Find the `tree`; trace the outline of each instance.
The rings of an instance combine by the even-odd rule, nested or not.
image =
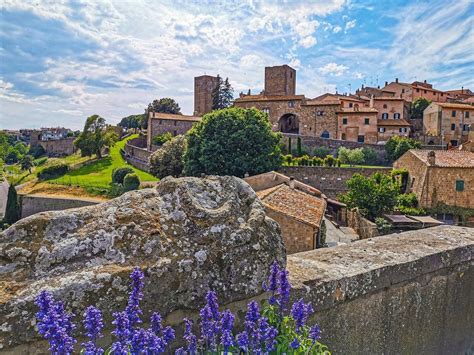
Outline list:
[[[178,135],[163,144],[163,146],[156,151],[150,156],[149,161],[151,168],[151,173],[161,179],[170,175],[178,178],[182,173],[184,165],[183,162],[183,158],[186,148],[186,140],[184,136]]]
[[[358,208],[362,214],[372,220],[386,212],[393,210],[397,203],[397,198],[400,193],[400,184],[397,179],[393,179],[391,176],[380,173],[376,173],[369,177],[366,177],[359,174],[354,174],[352,178],[347,181],[347,185],[350,190],[345,194],[340,196],[340,200],[348,205],[349,208]]]
[[[81,150],[81,156],[89,156],[96,154],[98,158],[102,158],[102,148],[113,146],[118,139],[117,135],[112,128],[106,128],[105,119],[97,115],[94,115],[87,118],[83,131],[79,134],[78,138],[74,142],[75,146]]]
[[[160,98],[162,99],[157,99],[148,105],[146,112],[148,113],[151,112],[156,112],[174,114],[181,114],[180,107],[179,105],[174,99],[170,98]],[[148,114],[147,117],[148,119]]]
[[[6,207],[5,214],[3,221],[10,225],[14,223],[20,219],[20,211],[18,201],[17,193],[15,188],[14,185],[10,185],[9,187]]]
[[[413,139],[405,137],[396,136],[392,136],[385,145],[385,149],[388,157],[391,161],[395,161],[400,157],[406,152],[411,149],[421,149],[421,143]]]
[[[265,113],[254,108],[246,109],[232,107],[206,114],[200,122],[196,123],[186,136],[188,145],[184,158],[184,171],[185,175],[199,176],[201,173],[219,175],[233,175],[242,177],[247,173],[253,175],[277,169],[281,164],[280,134],[272,132],[270,123]]]
[[[379,158],[376,151],[372,148],[368,147],[363,147],[362,149],[364,157],[364,163],[368,165],[377,165],[377,163],[379,160]]]
[[[134,128],[138,128],[142,127],[142,125],[144,114],[138,114],[136,115],[132,115],[122,118],[119,124],[118,125],[122,127],[127,129]]]
[[[217,83],[212,93],[212,109],[214,110],[227,108],[232,105],[233,97],[233,89],[230,84],[227,77],[224,82],[220,76],[221,75],[217,75]]]
[[[28,155],[24,155],[20,160],[21,169],[24,170],[28,170],[30,174],[31,173],[31,169],[34,165],[33,157],[31,155],[27,154]]]
[[[427,98],[419,97],[414,100],[411,105],[411,118],[414,119],[418,119],[423,118],[423,112],[431,103],[432,102],[426,99]]]

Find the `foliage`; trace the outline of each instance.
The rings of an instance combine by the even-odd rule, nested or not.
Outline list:
[[[69,171],[69,167],[67,164],[63,163],[57,163],[59,164],[54,164],[46,167],[37,174],[39,180],[47,180],[56,178],[65,174]]]
[[[137,174],[136,174],[132,172],[125,175],[125,176],[123,180],[123,187],[125,191],[129,191],[136,190],[139,188],[140,184],[140,180]]]
[[[215,110],[224,109],[229,107],[232,105],[233,97],[233,89],[230,84],[227,77],[224,81],[218,73],[217,78],[217,82],[216,86],[212,92],[212,109]]]
[[[438,203],[438,206],[428,209],[429,215],[446,214],[450,214],[454,216],[459,216],[461,223],[462,224],[466,223],[469,218],[474,216],[474,208],[468,208],[457,206],[447,205],[443,203]]]
[[[31,169],[34,165],[33,157],[32,156],[27,154],[28,155],[24,155],[20,160],[21,169],[24,170],[28,170],[30,174],[31,173]]]
[[[408,215],[418,216],[421,215],[425,215],[427,214],[426,210],[422,208],[412,207],[397,206],[396,205],[395,210],[403,214]]]
[[[376,151],[372,148],[368,147],[363,147],[362,150],[364,158],[364,163],[367,165],[377,165],[379,160],[379,158]]]
[[[287,154],[282,156],[284,163],[289,166],[292,165],[293,161],[293,156],[291,154]]]
[[[8,150],[10,143],[9,145],[8,135],[4,132],[0,131],[0,159],[3,161],[5,161]]]
[[[390,232],[392,228],[392,224],[388,222],[388,221],[381,217],[377,217],[376,219],[375,217],[375,222],[378,232],[382,235],[386,234]]]
[[[45,150],[42,146],[38,144],[39,145],[31,146],[30,146],[28,154],[32,155],[36,160],[38,158],[45,154]]]
[[[142,123],[145,118],[145,114],[135,114],[137,115],[132,115],[122,118],[120,122],[117,125],[127,129],[134,128],[140,128],[142,127]]]
[[[186,140],[184,136],[179,135],[163,144],[163,146],[152,154],[149,159],[152,174],[159,178],[163,178],[170,175],[176,177],[181,176],[184,166],[183,159],[186,149]]]
[[[411,149],[421,149],[421,143],[413,139],[405,137],[396,136],[392,136],[385,144],[385,148],[387,155],[391,161],[395,161],[400,157],[406,152]]]
[[[179,105],[174,99],[165,97],[167,98],[156,99],[153,102],[149,104],[146,110],[146,117],[148,117],[148,113],[151,112],[167,113],[172,114],[181,114],[180,107]]]
[[[292,152],[292,141],[290,136],[288,139],[288,151],[287,149],[288,154],[291,154]]]
[[[323,159],[319,157],[313,157],[313,166],[323,166],[324,164],[324,159]]]
[[[102,149],[105,147],[111,147],[119,139],[113,128],[106,128],[105,119],[97,115],[94,115],[87,118],[83,131],[79,134],[78,138],[74,142],[75,146],[81,150],[81,156],[91,156],[95,153],[99,159],[102,157]]]
[[[324,159],[324,165],[330,167],[334,166],[335,162],[335,158],[331,155],[327,155]]]
[[[21,142],[17,142],[14,146],[15,150],[17,150],[19,154],[20,157],[28,153],[28,148],[25,143]]]
[[[358,208],[362,214],[372,220],[386,212],[393,210],[397,203],[397,198],[400,192],[400,185],[398,181],[387,175],[378,172],[369,177],[358,174],[354,174],[352,178],[347,181],[347,185],[350,190],[345,194],[340,196],[341,201],[347,204],[349,208]]]
[[[426,99],[427,98],[419,97],[414,100],[411,105],[411,118],[414,119],[419,119],[423,118],[423,112],[431,103],[432,102]]]
[[[302,150],[301,138],[299,137],[297,137],[297,154],[296,152],[297,157],[301,157],[303,155]]]
[[[220,311],[216,292],[209,291],[206,296],[206,303],[199,313],[199,333],[191,320],[184,318],[183,347],[176,349],[175,355],[219,354],[330,354],[328,348],[319,342],[321,331],[317,324],[310,326],[306,323],[314,311],[310,303],[305,303],[303,299],[296,300],[290,308],[289,297],[291,286],[288,280],[288,271],[280,269],[276,261],[271,267],[268,281],[264,285],[264,290],[272,295],[261,310],[257,301],[252,301],[248,304],[243,329],[238,334],[235,328],[235,316],[229,309]],[[125,310],[113,313],[114,341],[108,349],[103,349],[97,344],[97,340],[103,337],[104,319],[102,312],[93,305],[87,307],[83,315],[84,336],[88,339],[82,346],[81,354],[154,354],[171,353],[172,343],[175,339],[175,330],[170,326],[165,326],[159,313],[155,312],[151,314],[148,328],[141,328],[143,312],[140,307],[140,302],[143,298],[144,274],[137,266],[131,274],[131,290]],[[63,303],[55,300],[50,292],[42,291],[34,300],[39,309],[36,315],[38,333],[49,342],[51,354],[71,354],[76,341],[75,332],[78,327],[73,322],[73,316],[67,312]]]
[[[350,164],[351,166],[363,163],[364,161],[364,154],[362,148],[350,149],[349,149],[345,147],[340,147],[338,150],[338,159],[340,159],[341,163],[344,164]]]
[[[10,164],[16,164],[21,156],[20,152],[13,146],[9,146],[7,149],[7,153],[5,157],[5,163]]]
[[[328,148],[324,146],[320,146],[322,147],[318,147],[314,148],[313,152],[313,156],[321,158],[324,158],[331,153],[331,149]]]
[[[166,133],[161,134],[154,137],[153,138],[152,140],[154,145],[161,145],[170,140],[174,137],[173,136],[170,132],[166,132]]]
[[[3,223],[10,225],[14,223],[20,219],[20,207],[18,202],[18,198],[15,186],[13,185],[14,184],[10,185],[8,190],[7,201]]]
[[[106,192],[106,195],[111,198],[113,198],[117,197],[121,195],[125,192],[123,185],[119,183],[111,183],[110,186]]]
[[[397,206],[404,207],[418,207],[418,202],[416,194],[412,192],[413,193],[401,194],[397,197]]]
[[[112,183],[121,184],[123,184],[125,176],[130,173],[134,173],[134,171],[131,167],[125,166],[124,166],[117,168],[113,169],[112,174]]]
[[[41,157],[34,160],[34,165],[38,166],[42,166],[43,165],[48,161],[48,157]]]
[[[188,145],[184,158],[184,175],[198,176],[202,173],[212,175],[231,175],[242,177],[247,173],[253,175],[277,169],[281,164],[280,143],[280,134],[272,132],[270,124],[265,114],[256,108],[246,109],[232,107],[227,109],[214,111],[205,115],[200,122],[196,123],[186,136]]]

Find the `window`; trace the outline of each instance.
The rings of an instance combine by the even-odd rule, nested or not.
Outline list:
[[[453,132],[456,128],[456,125],[455,124],[451,124],[451,129]]]
[[[428,91],[424,90],[424,94],[427,94],[427,92]]]
[[[321,135],[321,137],[326,139],[330,138],[330,134],[326,129]]]
[[[342,123],[343,125],[347,125],[348,119],[347,118],[343,118]]]
[[[295,102],[293,101],[289,101],[288,103],[288,107],[292,108],[295,107]]]
[[[400,119],[400,113],[394,113],[394,119]]]
[[[378,130],[379,133],[384,133],[386,130],[386,128],[384,127],[379,127]]]
[[[443,93],[441,93],[440,95],[442,98],[443,94]]]
[[[176,126],[177,125],[177,121],[175,120],[174,122],[174,126]]]
[[[416,92],[419,92],[419,89],[417,87]]]
[[[349,108],[352,108],[353,107],[353,103],[349,103]]]
[[[407,128],[405,127],[401,127],[400,129],[399,127],[399,132],[402,133],[406,133],[407,132]]]
[[[388,119],[388,113],[382,113],[382,119]]]
[[[402,93],[405,93],[405,89],[402,89]]]
[[[464,181],[462,180],[456,180],[456,185],[455,183],[456,190],[457,192],[461,192],[464,191]]]
[[[465,114],[465,118],[469,118],[469,111],[466,111]]]
[[[326,111],[316,111],[316,116],[324,116],[325,112]]]
[[[269,114],[270,110],[269,108],[263,108],[262,111],[264,113]]]
[[[464,124],[463,127],[463,131],[469,131],[469,125],[468,124]]]
[[[346,134],[344,133],[341,134],[341,139],[344,140],[346,140]]]
[[[451,114],[452,117],[456,117],[456,112],[454,109],[452,112],[452,116]]]
[[[369,118],[365,118],[364,121],[365,125],[369,125],[370,123],[370,119]]]
[[[458,141],[456,140],[451,140],[450,142],[451,146],[455,147],[456,146],[458,145]]]
[[[161,125],[162,124],[162,120],[159,120],[159,124]]]
[[[363,135],[359,135],[358,138],[358,140],[356,140],[360,143],[364,143],[365,139],[365,136]]]
[[[384,104],[383,107],[385,110],[387,108],[387,104]]]

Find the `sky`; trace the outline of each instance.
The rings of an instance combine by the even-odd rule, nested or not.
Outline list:
[[[157,98],[172,97],[179,103],[184,114],[193,114],[193,77],[206,74],[228,77],[234,89],[234,96],[251,89],[254,94],[263,90],[264,66],[288,64],[297,70],[297,93],[312,98],[326,92],[353,92],[362,85],[377,86],[398,78],[402,81],[427,80],[440,90],[457,89],[462,86],[474,90],[474,0],[414,1],[356,1],[346,0],[286,1],[225,1],[73,0],[1,0],[0,5],[0,129],[35,128],[57,126],[80,129],[89,115],[99,114],[112,124],[131,114],[143,113],[148,103]]]

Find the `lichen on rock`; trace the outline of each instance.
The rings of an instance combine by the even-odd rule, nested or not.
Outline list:
[[[65,302],[71,311],[80,315],[87,305],[94,304],[101,308],[108,319],[113,312],[124,306],[129,274],[134,266],[140,266],[146,273],[143,307],[147,315],[152,309],[167,314],[176,310],[196,309],[201,306],[206,292],[212,289],[218,293],[222,304],[238,301],[259,294],[268,269],[273,261],[285,262],[285,250],[277,223],[267,217],[263,206],[250,186],[239,178],[225,176],[201,178],[165,178],[153,189],[133,191],[107,202],[97,205],[62,211],[43,212],[21,220],[0,234],[0,325],[0,344],[3,349],[36,340],[34,316],[36,309],[32,301],[42,289],[46,289]]]

